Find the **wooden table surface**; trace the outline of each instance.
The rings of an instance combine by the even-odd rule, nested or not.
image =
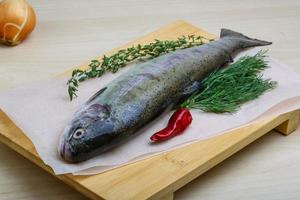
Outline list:
[[[36,10],[38,22],[36,29],[29,38],[20,45],[12,48],[0,45],[0,91],[16,86],[35,81],[49,79],[62,72],[114,48],[178,19],[183,19],[210,32],[218,34],[221,27],[231,28],[251,36],[273,41],[275,43],[270,48],[269,54],[281,60],[300,72],[300,38],[300,1],[238,1],[201,1],[197,0],[189,1],[170,0],[152,1],[141,0],[123,1],[119,0],[111,1],[102,1],[92,0],[86,1],[64,0],[40,1],[28,0]],[[259,200],[300,199],[300,130],[298,129],[295,133],[287,137],[271,132],[235,155],[184,187],[175,193],[175,199],[197,199],[214,200],[255,199]],[[26,199],[73,200],[86,198],[36,166],[4,145],[0,143],[0,199]]]

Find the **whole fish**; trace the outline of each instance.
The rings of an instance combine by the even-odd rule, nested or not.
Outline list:
[[[142,127],[163,112],[167,107],[183,98],[188,96],[199,89],[201,80],[211,72],[231,61],[234,53],[245,48],[257,46],[270,45],[270,42],[250,38],[239,33],[226,29],[221,29],[220,39],[200,46],[193,47],[169,53],[135,66],[126,73],[120,76],[111,82],[105,87],[100,90],[77,111],[61,137],[59,147],[59,152],[62,158],[69,162],[81,162],[119,145],[133,136]]]

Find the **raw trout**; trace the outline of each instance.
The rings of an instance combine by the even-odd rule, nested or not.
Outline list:
[[[270,42],[250,38],[239,33],[226,29],[221,29],[220,39],[203,45],[181,50],[166,54],[156,58],[135,66],[126,73],[120,76],[101,89],[76,112],[73,119],[66,127],[63,134],[60,139],[59,152],[62,158],[69,162],[81,162],[119,145],[123,142],[134,136],[138,129],[139,129],[163,112],[167,107],[181,99],[188,96],[197,90],[201,86],[200,82],[206,75],[227,63],[232,61],[232,56],[238,51],[249,47],[270,45]]]

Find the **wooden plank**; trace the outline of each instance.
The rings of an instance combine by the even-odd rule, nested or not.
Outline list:
[[[225,134],[205,140],[194,143],[168,152],[153,156],[153,157],[100,174],[89,176],[74,176],[70,174],[55,176],[65,182],[92,199],[173,199],[173,192],[236,152],[263,135],[276,127],[282,132],[289,133],[297,127],[300,114],[299,110],[271,118],[230,131]],[[1,141],[36,164],[50,173],[53,174],[52,170],[41,161],[31,142],[15,124],[9,118],[2,110],[0,113],[0,141]],[[139,43],[148,43],[152,41],[156,38],[161,39],[174,39],[182,35],[197,34],[210,38],[216,37],[183,21],[176,21],[175,23],[160,29],[146,36],[125,45],[119,48],[124,48]],[[88,64],[83,64],[80,68],[86,68]],[[62,75],[69,75],[69,71]],[[119,49],[112,50],[111,53]]]

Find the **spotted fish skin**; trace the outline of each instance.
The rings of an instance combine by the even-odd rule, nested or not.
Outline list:
[[[170,105],[177,102],[182,96],[186,94],[187,88],[191,88],[195,83],[200,81],[211,72],[231,61],[233,56],[236,52],[249,47],[269,45],[270,42],[249,38],[239,33],[226,29],[222,29],[220,39],[206,44],[169,53],[148,61],[137,65],[111,82],[97,93],[85,104],[75,114],[72,120],[65,129],[60,139],[59,152],[62,158],[69,162],[80,162],[88,159],[121,144],[136,134],[139,129],[159,115]]]

